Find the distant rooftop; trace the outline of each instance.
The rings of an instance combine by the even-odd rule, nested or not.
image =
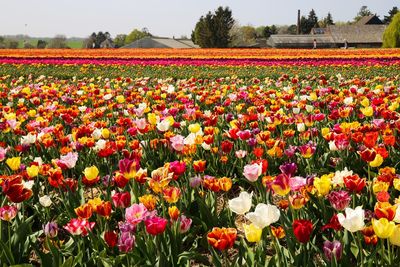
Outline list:
[[[142,38],[122,47],[123,48],[175,48],[179,49],[198,48],[198,46],[193,43],[190,39],[176,39],[165,37],[154,37],[150,36],[152,37],[146,37]]]

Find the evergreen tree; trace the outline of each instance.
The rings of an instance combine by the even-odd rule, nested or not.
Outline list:
[[[327,16],[324,20],[326,26],[330,25],[334,25],[333,19],[331,14],[332,13],[328,12]]]
[[[300,22],[300,32],[303,34],[308,34],[310,33],[312,28],[317,27],[319,27],[318,21],[318,17],[316,15],[315,11],[312,9],[309,13],[308,17],[307,18],[303,16],[301,17]]]
[[[384,16],[384,20],[382,21],[386,24],[389,24],[392,20],[392,19],[399,11],[397,7],[393,7],[390,11],[389,9],[388,16]]]
[[[196,24],[195,28],[192,34],[192,40],[201,47],[217,47],[219,48],[228,47],[231,40],[230,32],[234,24],[234,20],[232,16],[232,11],[228,8],[219,7],[214,13],[209,12],[206,16],[202,16]]]

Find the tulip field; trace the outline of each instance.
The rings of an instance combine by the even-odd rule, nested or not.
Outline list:
[[[400,259],[400,49],[303,50],[295,49],[177,49],[0,50],[0,266],[316,266],[397,266]]]

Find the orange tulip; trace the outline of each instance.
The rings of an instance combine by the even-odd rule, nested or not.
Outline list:
[[[234,247],[233,246],[237,236],[237,230],[234,228],[224,228],[214,227],[210,233],[208,233],[207,238],[209,244],[214,248],[221,251],[224,250]]]

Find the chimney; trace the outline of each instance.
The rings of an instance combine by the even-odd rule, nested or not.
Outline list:
[[[297,35],[301,34],[300,33],[300,9],[298,10],[297,23]]]

